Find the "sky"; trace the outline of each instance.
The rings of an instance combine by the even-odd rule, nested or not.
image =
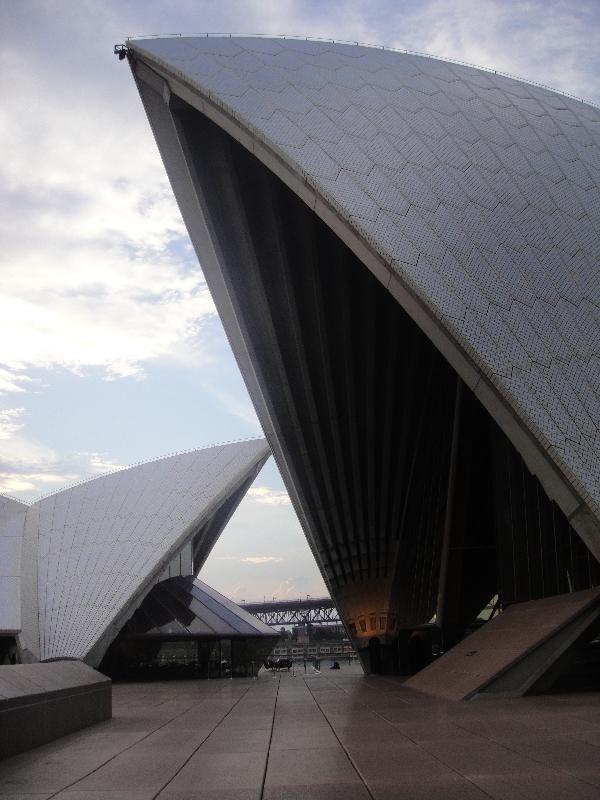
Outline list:
[[[600,104],[600,2],[594,0],[512,2],[508,0],[328,0],[0,0],[0,425],[0,491],[28,502],[80,479],[181,450],[262,435],[258,423],[176,205],[126,62],[118,62],[111,50],[129,36],[166,33],[235,32],[307,35],[386,45],[465,61],[540,82]],[[271,457],[215,547],[200,576],[236,601],[323,595],[326,590]]]

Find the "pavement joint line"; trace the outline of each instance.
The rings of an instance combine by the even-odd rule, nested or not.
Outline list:
[[[306,678],[303,678],[305,684],[314,702],[330,728],[350,764],[358,776],[371,800],[376,800],[375,796],[372,792],[365,778],[347,749],[339,737],[335,729],[328,718],[307,682]]]
[[[170,724],[181,716],[189,712],[190,707],[186,708],[165,722],[147,733],[95,767],[91,770],[65,786],[48,795],[46,800],[51,800],[61,793],[70,789],[78,783],[90,776],[122,754],[133,748],[143,741]],[[202,698],[201,703],[209,697]],[[111,720],[106,720],[110,724]],[[75,734],[79,732],[72,732]],[[161,705],[161,703],[155,705]]]
[[[274,725],[276,714],[279,692],[281,684],[281,675],[278,675],[278,681],[274,705],[268,745],[260,792],[260,800],[263,800],[267,775],[269,761],[270,757],[271,747],[273,737]]]
[[[220,719],[207,735],[203,739],[165,784],[161,787],[157,793],[153,795],[152,800],[156,800],[159,796],[167,787],[180,773],[194,756],[237,706],[240,702],[248,693],[252,687],[250,684],[245,690],[237,699],[224,715]]]

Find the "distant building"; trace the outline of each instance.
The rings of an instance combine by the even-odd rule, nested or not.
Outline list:
[[[518,80],[439,59],[346,44],[281,38],[197,36],[128,41],[128,57],[169,177],[244,378],[318,565],[368,671],[398,671],[414,661],[434,619],[445,650],[461,638],[495,594],[500,608],[600,585],[600,111],[588,104]]]

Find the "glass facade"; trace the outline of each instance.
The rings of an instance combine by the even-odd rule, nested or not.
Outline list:
[[[248,677],[255,675],[265,659],[269,656],[278,639],[277,633],[202,582],[191,577],[176,577],[160,582],[154,587],[111,645],[100,667],[101,671],[116,680],[144,679]]]

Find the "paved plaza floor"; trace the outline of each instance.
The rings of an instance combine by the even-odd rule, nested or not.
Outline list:
[[[482,800],[489,797],[504,800],[598,800],[600,796],[600,693],[561,695],[513,700],[477,700],[467,703],[443,701],[407,690],[397,678],[363,677],[356,666],[343,666],[341,670],[277,675],[261,674],[257,680],[226,680],[114,685],[114,718],[0,763],[0,799],[5,800],[152,800],[298,800],[303,797],[312,800]]]

